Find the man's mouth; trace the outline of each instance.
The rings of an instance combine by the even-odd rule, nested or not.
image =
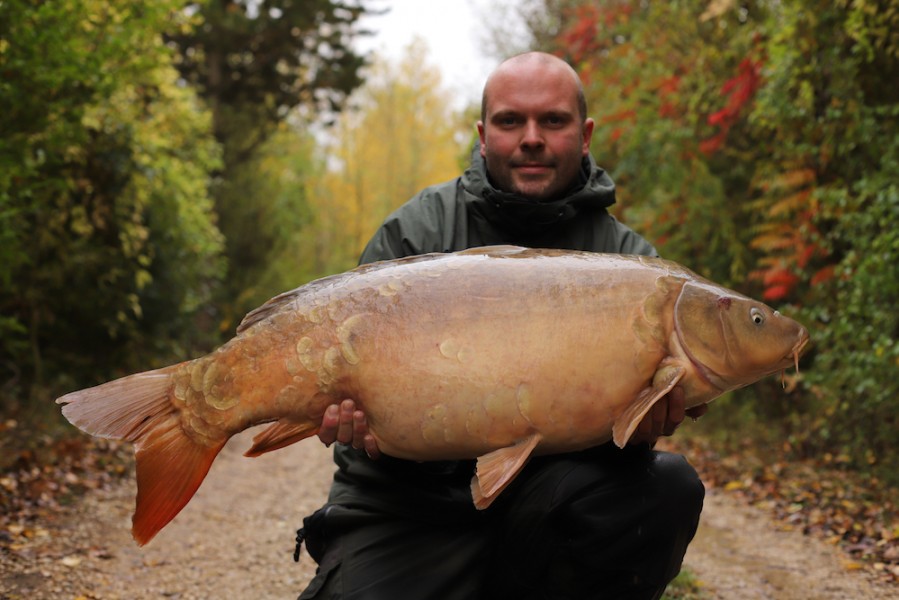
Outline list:
[[[514,169],[521,173],[528,174],[540,174],[544,173],[552,168],[550,165],[541,163],[518,163],[513,165]]]

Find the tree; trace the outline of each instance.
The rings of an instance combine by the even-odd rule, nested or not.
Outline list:
[[[13,0],[1,3],[2,21],[8,28],[0,45],[2,60],[0,136],[0,263],[0,369],[5,395],[39,389],[43,384],[65,387],[88,383],[137,364],[146,367],[163,345],[171,354],[187,337],[181,327],[205,300],[220,273],[221,236],[216,228],[207,189],[209,172],[219,165],[218,147],[211,135],[210,120],[192,92],[179,84],[161,35],[166,29],[188,26],[177,11],[180,2],[161,1],[121,4],[100,0],[62,0],[48,4]]]
[[[199,26],[166,36],[177,52],[176,66],[184,79],[194,87],[212,110],[215,135],[223,147],[223,163],[213,193],[221,230],[225,236],[228,276],[215,304],[224,329],[240,318],[265,286],[258,286],[280,252],[279,223],[296,223],[295,215],[302,211],[303,189],[296,189],[294,201],[284,202],[284,192],[271,193],[272,180],[265,179],[259,164],[270,161],[277,152],[268,143],[289,121],[294,128],[330,121],[342,108],[346,98],[362,81],[360,71],[365,61],[351,46],[359,34],[358,18],[372,12],[359,0],[209,0],[188,5]]]
[[[767,80],[751,118],[755,126],[772,140],[771,154],[759,158],[759,171],[776,182],[787,181],[792,185],[771,189],[759,208],[768,219],[757,243],[766,254],[762,275],[783,274],[784,284],[767,286],[766,293],[801,304],[816,341],[814,367],[806,377],[814,400],[805,416],[797,419],[797,442],[809,451],[836,450],[849,456],[857,465],[879,464],[886,475],[896,481],[896,460],[892,457],[899,410],[899,384],[893,376],[899,360],[899,323],[894,302],[899,274],[895,261],[899,238],[889,223],[899,216],[899,192],[895,179],[899,158],[896,132],[899,125],[899,91],[893,83],[899,75],[899,3],[894,0],[826,3],[808,0],[781,7],[778,27],[769,29]]]
[[[328,169],[316,189],[314,197],[314,232],[306,232],[318,258],[315,271],[320,274],[348,268],[354,265],[366,242],[387,215],[423,187],[449,179],[459,174],[460,158],[471,138],[452,111],[450,97],[441,87],[439,72],[427,62],[427,47],[421,39],[410,44],[399,65],[376,60],[365,86],[352,96],[350,110],[340,116],[334,128],[328,158]]]
[[[229,207],[220,214],[220,227],[229,234],[229,280],[217,308],[220,330],[230,333],[246,313],[275,295],[299,284],[305,278],[304,256],[293,253],[298,232],[308,230],[312,223],[311,197],[315,183],[323,165],[316,158],[316,138],[298,124],[282,123],[276,132],[263,143],[246,163],[233,168],[228,178],[220,182],[217,189],[219,202]]]
[[[168,36],[178,52],[177,66],[183,77],[194,86],[208,102],[214,113],[216,134],[224,144],[234,131],[246,136],[233,151],[244,157],[267,138],[296,106],[315,113],[340,110],[346,96],[362,82],[358,72],[365,60],[352,49],[351,43],[358,34],[356,23],[361,16],[371,12],[358,0],[209,0],[189,6],[201,20],[200,27]]]

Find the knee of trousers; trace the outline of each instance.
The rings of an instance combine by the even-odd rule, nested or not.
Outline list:
[[[658,493],[666,504],[676,506],[685,518],[697,519],[702,509],[705,493],[705,488],[696,471],[684,456],[665,452],[656,452],[649,467],[653,483],[650,487]]]
[[[692,538],[698,524],[704,500],[705,489],[696,471],[683,456],[664,452],[654,452],[650,459],[610,470],[606,466],[581,463],[558,482],[549,508],[554,517],[571,522],[578,527],[596,527],[600,530],[612,529],[629,523],[635,526],[643,525],[661,538],[670,536]]]
[[[705,492],[704,487],[695,470],[683,456],[664,452],[651,452],[636,460],[618,460],[604,456],[602,460],[593,460],[587,457],[551,459],[541,462],[538,468],[526,475],[520,486],[512,489],[506,500],[514,500],[507,505],[510,518],[543,520],[548,514],[563,518],[573,510],[603,515],[611,513],[635,515],[641,512],[661,513],[695,525],[701,511]]]

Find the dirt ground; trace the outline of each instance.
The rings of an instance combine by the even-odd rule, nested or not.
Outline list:
[[[294,535],[301,518],[323,503],[333,470],[329,450],[311,440],[252,460],[240,456],[252,436],[246,432],[227,445],[197,494],[177,518],[143,549],[134,544],[129,532],[135,490],[133,480],[112,489],[94,491],[75,507],[64,509],[31,529],[31,537],[6,552],[0,551],[0,600],[36,599],[107,600],[249,598],[264,600],[295,599],[314,573],[314,565],[304,551],[299,565],[293,561]],[[712,598],[727,600],[887,599],[899,597],[899,588],[876,582],[863,570],[858,569],[834,547],[796,532],[781,531],[759,510],[743,505],[726,493],[710,490],[698,534],[687,555],[686,564]]]

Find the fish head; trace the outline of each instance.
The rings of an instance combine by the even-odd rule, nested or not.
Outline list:
[[[798,371],[798,359],[810,339],[807,329],[798,322],[783,315],[764,304],[711,283],[691,281],[685,284],[676,303],[674,323],[680,344],[701,376],[722,392],[748,385],[768,375],[795,365]]]

